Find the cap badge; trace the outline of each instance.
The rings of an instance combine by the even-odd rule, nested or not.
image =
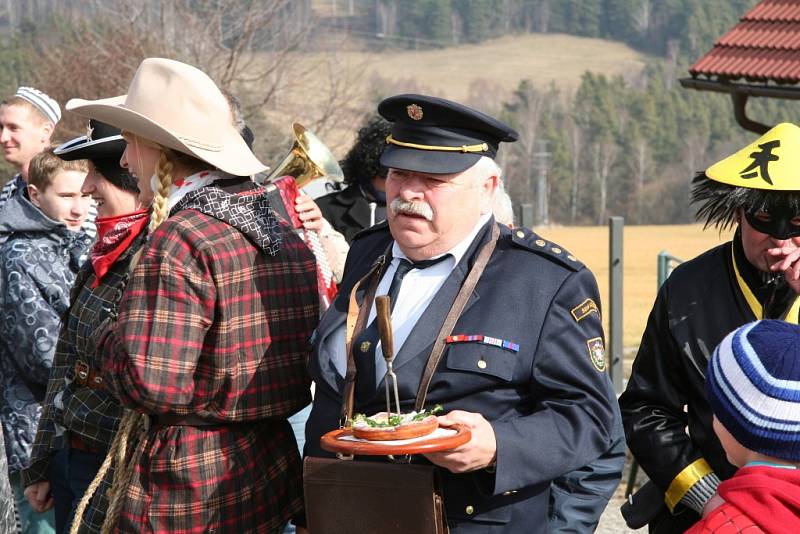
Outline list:
[[[410,118],[416,121],[422,120],[423,116],[423,110],[419,105],[415,104],[411,104],[407,106],[407,113]]]
[[[88,141],[92,141],[93,140],[92,137],[93,129],[90,124],[89,126],[88,124],[86,131],[86,137]]]

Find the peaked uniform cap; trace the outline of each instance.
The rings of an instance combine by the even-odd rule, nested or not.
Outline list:
[[[211,78],[197,68],[177,61],[160,58],[148,58],[142,62],[136,72],[126,95],[91,101],[72,98],[65,107],[83,117],[96,119],[166,147],[195,157],[227,173],[239,176],[250,176],[268,168],[256,158],[231,122],[231,112],[227,100]]]
[[[392,123],[392,129],[380,161],[384,167],[436,174],[447,174],[461,172],[472,166],[483,156],[495,159],[500,142],[512,142],[518,140],[518,133],[509,126],[490,116],[461,104],[437,97],[413,94],[402,94],[385,99],[378,106],[378,113]]]
[[[800,127],[791,123],[780,123],[751,144],[709,167],[705,173],[708,178],[717,182],[736,187],[774,191],[800,191]]]

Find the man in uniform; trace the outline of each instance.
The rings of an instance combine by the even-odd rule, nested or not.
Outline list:
[[[350,291],[382,256],[386,266],[378,271],[377,295],[391,294],[396,371],[403,411],[410,411],[433,344],[460,288],[483,246],[494,239],[496,247],[454,327],[428,390],[426,406],[443,405],[442,424],[459,423],[471,428],[472,440],[451,451],[425,455],[441,472],[447,520],[452,532],[548,532],[548,517],[565,513],[582,521],[580,505],[570,501],[571,493],[583,493],[603,505],[587,514],[597,517],[620,478],[622,462],[618,406],[607,374],[597,286],[593,274],[565,250],[527,231],[512,231],[495,223],[490,210],[501,171],[493,161],[500,142],[515,142],[518,134],[500,121],[454,102],[420,95],[401,95],[385,99],[377,109],[393,126],[380,162],[389,169],[386,185],[387,221],[361,233],[351,246],[338,299],[323,317],[315,335],[310,371],[316,383],[316,394],[307,428],[307,456],[331,456],[320,448],[320,436],[338,427],[347,359],[345,352],[345,322]],[[364,340],[370,328],[354,333],[353,354],[356,363],[355,412],[370,414],[385,410],[383,375],[386,368],[379,343]],[[566,481],[558,490],[567,496],[556,500],[567,512],[551,510],[551,483],[560,477]],[[608,460],[598,471],[581,468],[611,450]],[[366,324],[376,318],[373,305]],[[573,526],[573,532],[593,529]]]
[[[798,323],[800,281],[800,130],[796,125],[782,123],[737,153],[709,167],[694,179],[692,201],[699,205],[698,218],[721,229],[737,226],[732,240],[678,266],[659,290],[626,389],[620,399],[628,446],[652,481],[634,497],[634,509],[643,522],[649,521],[650,532],[683,532],[698,520],[720,481],[732,476],[736,468],[730,464],[712,428],[712,417],[704,387],[708,359],[715,346],[732,330],[756,319],[773,318]]]

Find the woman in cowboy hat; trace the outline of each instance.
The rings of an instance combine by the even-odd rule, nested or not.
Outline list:
[[[287,418],[310,402],[308,378],[305,367],[309,338],[319,316],[314,258],[300,239],[270,210],[265,193],[247,177],[264,169],[232,124],[227,100],[210,78],[194,67],[166,59],[150,58],[141,63],[125,96],[97,101],[70,100],[66,109],[122,128],[127,147],[120,163],[138,179],[141,202],[152,203],[149,239],[124,291],[117,315],[97,338],[103,356],[102,375],[105,385],[130,412],[124,417],[109,456],[117,460],[113,499],[104,529],[115,528],[122,532],[280,532],[288,519],[302,510],[301,463]]]
[[[32,464],[22,473],[26,496],[35,510],[41,507],[49,493],[54,499],[57,532],[66,532],[79,500],[96,474],[106,454],[122,415],[122,408],[104,387],[100,375],[101,361],[92,335],[118,304],[118,296],[128,276],[133,257],[144,243],[148,217],[139,200],[136,180],[118,163],[126,145],[118,129],[91,119],[87,133],[56,148],[53,153],[66,161],[89,160],[89,171],[82,187],[82,194],[91,195],[96,204],[98,238],[73,287],[70,307],[59,336],[41,418],[32,451]],[[86,531],[98,532],[107,507],[104,488],[98,494],[91,509],[84,515]]]

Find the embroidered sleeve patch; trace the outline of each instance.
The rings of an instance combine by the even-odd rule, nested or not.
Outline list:
[[[587,346],[590,359],[597,371],[602,372],[606,371],[606,361],[604,344],[602,338],[598,337],[587,340]]]
[[[587,298],[581,303],[570,311],[576,322],[579,322],[586,317],[592,313],[596,313],[600,315],[599,309],[595,302],[591,298]]]

